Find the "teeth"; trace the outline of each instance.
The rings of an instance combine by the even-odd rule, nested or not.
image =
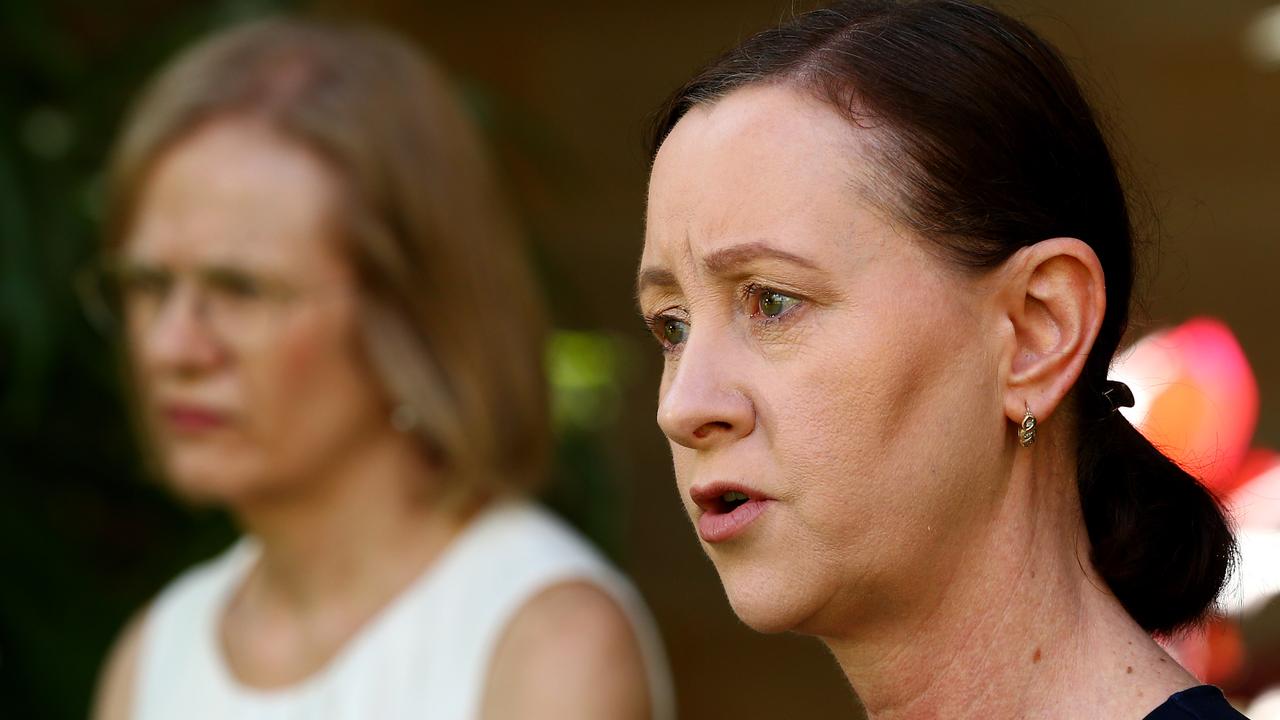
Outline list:
[[[749,497],[743,493],[735,491],[731,491],[722,495],[722,500],[726,502],[732,502],[745,501],[749,500]]]

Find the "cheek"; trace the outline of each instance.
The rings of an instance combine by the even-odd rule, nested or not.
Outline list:
[[[281,414],[305,415],[308,404],[322,400],[329,391],[306,393],[307,388],[318,390],[325,387],[322,383],[333,373],[345,351],[332,329],[316,322],[297,322],[279,334],[269,356],[262,357],[260,362],[244,363],[255,415],[263,419]]]
[[[277,386],[283,390],[305,386],[330,373],[335,365],[344,364],[340,361],[348,353],[340,331],[321,323],[311,323],[292,328],[293,332],[284,334],[280,338],[279,351],[273,369],[277,375]]]
[[[335,448],[352,430],[370,422],[376,417],[380,403],[375,381],[364,363],[360,362],[355,339],[345,318],[299,318],[278,335],[270,354],[256,363],[245,363],[248,410],[254,432],[268,447],[276,462],[289,466],[318,455],[322,450]]]
[[[972,321],[953,314],[926,321],[907,312],[895,312],[893,307],[910,307],[911,302],[885,306],[857,322],[839,323],[847,331],[829,335],[818,357],[805,364],[801,375],[787,378],[792,393],[767,411],[775,417],[773,446],[780,451],[777,458],[789,476],[810,542],[840,562],[865,563],[890,556],[899,562],[915,548],[932,547],[948,537],[947,526],[969,513],[969,506],[979,501],[972,488],[973,458],[998,455],[999,429],[983,418],[999,418],[997,395],[983,378],[991,377]]]

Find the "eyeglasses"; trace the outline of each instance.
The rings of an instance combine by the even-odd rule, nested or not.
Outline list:
[[[149,331],[172,304],[189,295],[196,314],[220,340],[239,347],[256,345],[268,340],[284,308],[299,297],[299,292],[287,282],[244,268],[231,265],[214,265],[187,272],[176,272],[165,267],[116,258],[100,260],[76,276],[76,290],[89,320],[102,331],[112,333]]]

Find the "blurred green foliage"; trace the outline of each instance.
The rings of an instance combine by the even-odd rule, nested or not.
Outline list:
[[[132,0],[108,4],[80,1],[5,0],[0,6],[0,242],[0,563],[7,575],[0,594],[0,717],[61,719],[84,717],[100,662],[122,622],[181,569],[220,550],[235,533],[225,515],[181,507],[143,473],[126,414],[116,347],[91,329],[74,300],[70,278],[94,256],[104,160],[128,102],[151,73],[180,48],[209,31],[262,13],[296,9],[290,0],[231,1],[196,3]],[[560,436],[557,471],[546,501],[612,552],[618,551],[616,469],[599,435],[617,400],[624,369],[617,341],[588,333],[557,334],[548,352]],[[516,128],[507,142],[545,144],[548,135],[539,125],[504,116],[501,127]],[[503,107],[489,98],[478,110],[491,132]],[[531,147],[534,158],[553,155]]]
[[[617,562],[623,554],[619,512],[626,499],[621,493],[620,468],[612,461],[601,432],[614,424],[621,409],[622,387],[633,377],[634,369],[628,360],[635,357],[636,348],[627,338],[601,332],[559,330],[549,340],[545,360],[552,392],[552,415],[558,439],[557,460],[553,479],[543,499],[550,506],[573,523]]]

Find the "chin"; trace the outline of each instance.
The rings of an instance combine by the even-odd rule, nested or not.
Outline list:
[[[163,464],[168,486],[181,499],[192,504],[214,506],[232,506],[266,492],[264,474],[254,469],[256,464],[231,456],[215,456],[211,453],[189,449],[168,452]]]
[[[195,505],[223,507],[236,505],[255,495],[253,482],[223,473],[201,473],[168,471],[167,476],[167,483],[172,492],[182,500]]]
[[[731,607],[740,620],[755,631],[770,634],[791,631],[804,624],[819,608],[817,589],[804,582],[804,576],[795,572],[778,572],[760,564],[749,565],[741,560],[730,561],[714,560]]]

